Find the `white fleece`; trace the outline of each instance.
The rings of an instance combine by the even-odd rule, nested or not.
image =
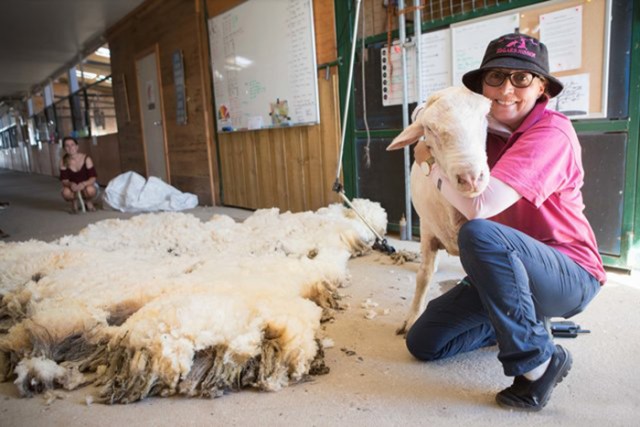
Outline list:
[[[113,384],[109,375],[118,375],[117,382],[156,379],[162,383],[163,395],[180,392],[176,385],[189,374],[196,352],[209,348],[224,349],[224,361],[232,367],[260,354],[268,332],[271,340],[277,340],[278,350],[272,356],[273,371],[255,380],[254,386],[259,389],[276,390],[306,376],[318,351],[318,340],[322,312],[336,307],[336,289],[347,280],[347,261],[373,243],[375,236],[349,208],[336,204],[315,212],[281,213],[276,209],[259,210],[241,224],[228,217],[217,215],[204,222],[189,214],[169,212],[139,215],[127,220],[106,220],[90,225],[74,236],[66,236],[52,243],[36,242],[0,243],[0,291],[4,296],[0,309],[15,322],[6,334],[0,335],[0,378],[11,376],[12,360],[30,359],[37,348],[60,352],[69,347],[66,343],[79,337],[88,344],[104,347],[108,357],[124,349],[132,354],[129,364],[117,372],[105,365],[95,367],[99,384]],[[359,211],[382,235],[386,229],[387,215],[378,203],[362,200],[353,200]],[[22,382],[38,376],[48,385],[52,377],[48,370],[20,370]],[[144,398],[150,390],[138,390],[139,394],[121,396],[125,402]],[[19,391],[29,392],[28,384],[19,384]],[[65,387],[80,382],[62,382]],[[55,379],[63,372],[55,368]]]

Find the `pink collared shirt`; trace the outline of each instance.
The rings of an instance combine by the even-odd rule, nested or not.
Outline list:
[[[490,132],[487,139],[487,153],[491,175],[510,186],[522,196],[517,202],[490,219],[519,230],[567,255],[603,283],[607,280],[593,231],[584,214],[584,205],[581,192],[584,174],[581,157],[581,147],[570,120],[560,113],[546,109],[547,101],[543,98],[535,106],[516,131],[507,137]]]

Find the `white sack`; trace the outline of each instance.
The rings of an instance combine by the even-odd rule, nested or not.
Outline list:
[[[103,199],[111,208],[124,212],[177,211],[194,208],[198,205],[198,198],[195,194],[181,192],[158,178],[152,176],[148,180],[133,171],[129,171],[117,176],[110,181],[106,188]]]

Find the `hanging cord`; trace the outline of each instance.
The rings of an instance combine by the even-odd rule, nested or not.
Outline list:
[[[358,26],[360,11],[361,0],[356,0],[357,4],[355,16],[355,27],[353,33],[353,39],[351,49],[351,55],[349,65],[349,74],[348,78],[344,112],[343,116],[341,134],[341,141],[339,155],[337,162],[336,178],[332,190],[336,192],[343,200],[357,215],[376,237],[373,248],[389,254],[394,253],[395,249],[387,243],[386,239],[382,238],[380,235],[358,211],[354,207],[350,201],[345,195],[343,186],[340,182],[340,175],[342,167],[342,159],[344,151],[346,128],[350,103],[350,97],[352,89],[355,49],[357,41]]]
[[[346,124],[347,124],[352,88],[354,61],[358,27],[361,0],[356,0],[357,4],[355,18],[355,26],[353,36],[349,65],[349,73],[347,83],[347,88],[345,104],[341,126],[341,141],[339,154],[336,171],[336,178],[333,189],[334,191],[339,192],[343,189],[342,185],[340,182],[340,175],[342,167],[342,160],[344,152],[345,139],[346,135]]]
[[[397,13],[397,5],[393,4],[390,1],[387,7],[387,47],[386,45],[387,53],[387,58],[389,69],[389,82],[392,82],[393,76],[393,62],[391,61],[392,31],[392,26],[393,18]],[[393,89],[393,85],[391,83],[389,86],[389,95],[391,95]]]
[[[368,58],[368,52],[366,51],[365,40],[366,35],[365,26],[366,22],[364,8],[362,11],[362,22],[361,45],[361,68],[362,94],[363,116],[364,123],[367,136],[367,142],[364,149],[364,162],[366,168],[371,168],[371,163],[370,146],[371,142],[370,131],[368,123],[367,112],[366,92],[365,71],[365,63]]]

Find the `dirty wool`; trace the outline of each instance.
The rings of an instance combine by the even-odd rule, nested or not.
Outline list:
[[[21,395],[30,396],[59,388],[71,390],[92,383],[100,387],[96,400],[108,403],[129,403],[151,396],[183,395],[188,396],[217,397],[230,390],[246,388],[275,391],[314,375],[329,372],[323,358],[321,321],[340,307],[339,288],[348,280],[347,259],[368,252],[376,237],[351,210],[337,204],[313,212],[281,213],[276,209],[260,210],[240,224],[229,217],[217,215],[204,223],[191,214],[173,213],[142,214],[127,220],[105,220],[89,226],[78,234],[50,242],[33,241],[0,244],[0,381],[13,381]],[[386,212],[377,203],[355,199],[352,204],[382,236],[387,226]]]

